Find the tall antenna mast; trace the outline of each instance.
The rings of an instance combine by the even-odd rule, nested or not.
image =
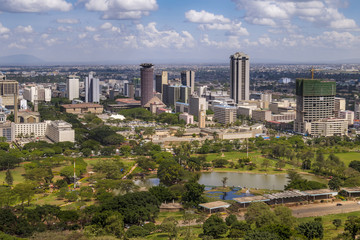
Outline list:
[[[76,188],[76,170],[75,172],[76,167],[76,163],[75,162],[76,162],[74,158],[74,189]]]

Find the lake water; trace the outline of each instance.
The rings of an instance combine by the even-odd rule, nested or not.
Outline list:
[[[204,184],[206,186],[223,186],[221,181],[224,177],[228,178],[226,185],[231,187],[252,188],[266,189],[277,190],[283,190],[288,181],[287,174],[256,174],[248,173],[226,172],[207,172],[201,174],[199,181],[200,184]],[[135,183],[141,186],[145,186],[146,187],[159,185],[159,178],[151,178],[144,181],[136,180]],[[318,181],[320,180],[316,177],[311,175],[301,175],[304,179]]]

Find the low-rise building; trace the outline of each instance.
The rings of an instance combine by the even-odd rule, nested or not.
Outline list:
[[[57,121],[52,121],[48,126],[47,128],[46,135],[48,138],[54,142],[63,142],[67,141],[71,142],[75,142],[75,132],[72,128],[72,125],[64,121],[60,120],[55,120]]]
[[[194,124],[194,116],[187,113],[183,113],[179,115],[179,119],[182,120],[183,120],[187,123],[185,124]]]
[[[252,113],[252,119],[256,121],[270,121],[272,120],[271,111],[267,110],[253,110]]]
[[[305,125],[305,131],[309,134],[313,136],[326,136],[324,137],[330,136],[339,135],[337,136],[347,135],[348,129],[348,121],[344,119],[324,119],[324,120],[312,122],[306,122]]]
[[[15,124],[10,122],[0,123],[0,137],[5,137],[7,142],[11,142],[15,140]]]
[[[232,106],[226,105],[215,105],[214,108],[214,118],[220,123],[225,124],[229,124],[235,122],[237,118],[237,108]]]
[[[60,106],[68,113],[77,114],[92,113],[99,114],[103,112],[103,106],[99,104],[91,103],[82,103],[78,104],[65,104]]]
[[[29,136],[36,137],[41,137],[46,135],[47,123],[48,122],[41,122],[39,123],[16,123],[15,126],[15,137],[31,137]]]
[[[349,110],[342,110],[344,111],[339,111],[339,118],[342,119],[346,119],[348,121],[348,125],[352,125],[354,124],[354,120],[355,116],[354,112]]]

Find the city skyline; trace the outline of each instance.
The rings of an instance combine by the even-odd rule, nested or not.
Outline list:
[[[50,1],[36,0],[30,2],[23,0],[10,1],[0,0],[0,29],[1,57],[18,54],[27,54],[35,56],[49,63],[103,62],[134,63],[142,62],[165,63],[225,63],[233,52],[242,51],[252,56],[253,62],[281,62],[285,63],[308,62],[328,62],[341,63],[342,60],[360,62],[357,54],[360,50],[360,21],[357,13],[360,8],[360,2],[355,0],[319,0],[307,1],[285,0],[227,0],[221,1],[211,0],[183,1],[145,0],[124,1],[116,0],[54,0]]]

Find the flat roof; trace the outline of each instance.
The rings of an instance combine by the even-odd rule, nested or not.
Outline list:
[[[291,191],[286,191],[277,193],[269,194],[265,194],[264,197],[271,199],[281,199],[285,198],[302,197],[307,195],[307,194],[297,190],[293,190]]]
[[[129,104],[140,104],[140,101],[136,100],[132,98],[118,98],[120,99],[116,99],[116,102],[120,103]]]
[[[353,193],[358,192],[360,192],[360,187],[349,187],[347,188],[341,188],[341,190],[343,190],[347,192]]]
[[[198,205],[200,206],[207,209],[213,209],[222,208],[226,208],[230,207],[231,204],[221,201],[214,201],[216,202],[212,202],[200,204]]]
[[[338,192],[328,189],[317,189],[319,190],[314,190],[302,191],[308,195],[313,196],[328,195],[337,193]]]
[[[236,198],[232,199],[239,203],[246,203],[257,202],[270,201],[270,199],[263,196],[251,196],[249,197],[244,197]]]
[[[88,108],[90,107],[94,108],[98,108],[103,107],[102,105],[93,103],[79,103],[77,104],[68,104],[60,105],[64,108]]]

